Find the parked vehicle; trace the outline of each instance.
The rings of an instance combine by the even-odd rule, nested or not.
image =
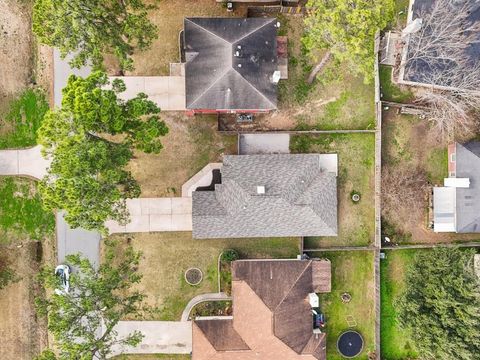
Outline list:
[[[62,289],[55,289],[55,293],[60,295],[61,294],[65,294],[69,293],[70,287],[69,279],[71,271],[71,267],[65,264],[60,264],[62,265],[58,265],[55,269],[55,275],[59,277],[61,286],[62,286]]]

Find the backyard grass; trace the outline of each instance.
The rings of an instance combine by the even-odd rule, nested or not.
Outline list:
[[[381,87],[382,100],[395,102],[402,103],[409,103],[413,101],[415,96],[408,88],[403,89],[398,86],[392,82],[392,67],[390,66],[380,65],[379,71]]]
[[[237,136],[222,136],[217,130],[216,116],[201,116],[189,117],[182,113],[169,112],[161,114],[162,119],[166,121],[170,131],[162,140],[163,148],[159,154],[147,154],[140,152],[136,152],[129,165],[130,170],[139,183],[141,187],[143,197],[181,196],[181,188],[184,183],[210,162],[221,162],[223,154],[237,154]]]
[[[397,319],[398,315],[395,309],[395,301],[402,292],[405,286],[404,279],[406,270],[413,257],[417,250],[396,250],[394,251],[386,251],[386,259],[381,260],[381,353],[381,358],[387,360],[395,360],[412,359],[417,358],[418,355],[407,331],[399,326]]]
[[[375,350],[375,313],[374,298],[375,294],[374,285],[374,251],[352,251],[350,252],[327,252],[321,253],[321,257],[330,259],[332,263],[332,291],[327,294],[320,294],[320,306],[326,317],[327,347],[327,360],[339,360],[343,358],[336,349],[337,340],[341,333],[350,329],[360,332],[364,340],[364,351],[356,358],[361,359],[367,359],[369,354]],[[341,299],[341,294],[348,292],[352,298],[350,302],[345,304]],[[357,325],[351,329],[347,322],[347,316],[352,316]],[[313,256],[320,256],[316,252]]]
[[[305,239],[305,249],[329,246],[359,246],[371,244],[374,239],[374,155],[374,134],[356,134],[303,135],[292,136],[290,146],[292,153],[337,153],[339,162],[337,185],[338,193],[338,222],[339,230],[338,237],[314,237]],[[362,199],[355,204],[351,199],[352,190],[359,193]]]
[[[154,309],[143,315],[146,320],[180,320],[181,314],[189,300],[200,294],[218,291],[217,278],[218,278],[217,259],[221,252],[226,249],[235,249],[239,254],[241,258],[295,258],[299,252],[299,238],[228,239],[200,240],[193,240],[191,232],[147,233],[131,235],[116,235],[111,237],[120,240],[120,245],[129,242],[136,249],[144,253],[138,270],[143,274],[143,278],[137,289],[147,295],[146,304]],[[198,286],[189,286],[184,279],[184,272],[191,267],[198,267],[203,273],[203,280]]]
[[[439,142],[434,133],[430,130],[428,122],[413,116],[400,114],[394,108],[383,111],[382,140],[382,172],[388,171],[392,172],[399,171],[402,167],[423,173],[430,186],[442,186],[444,178],[448,176],[447,158],[447,144]],[[387,232],[382,232],[389,237],[396,243],[423,243],[463,241],[470,241],[479,239],[477,234],[470,234],[435,233],[427,228],[428,222],[428,202],[426,193],[424,202],[420,201],[418,207],[415,212],[409,207],[395,205],[394,209],[389,209],[387,202],[383,201],[382,223],[387,224]],[[382,196],[386,196],[387,188],[382,188]]]
[[[293,127],[299,129],[317,129],[321,130],[344,129],[361,129],[374,128],[374,89],[373,84],[365,84],[362,77],[354,76],[341,64],[337,64],[331,59],[312,84],[308,84],[306,80],[313,66],[325,55],[325,51],[320,51],[315,54],[307,54],[302,45],[301,39],[304,31],[303,19],[298,17],[278,17],[288,38],[289,66],[289,79],[279,81],[279,105],[280,113],[277,117],[288,114]]]

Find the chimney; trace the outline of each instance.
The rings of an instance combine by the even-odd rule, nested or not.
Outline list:
[[[257,194],[261,195],[265,194],[265,186],[257,186],[256,188]]]

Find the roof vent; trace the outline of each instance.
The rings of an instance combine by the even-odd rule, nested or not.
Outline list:
[[[237,45],[237,49],[240,49],[238,50],[242,49],[242,46],[241,45]]]
[[[240,64],[236,65],[240,68],[242,67],[242,64]]]
[[[265,186],[257,186],[257,194],[265,194]]]

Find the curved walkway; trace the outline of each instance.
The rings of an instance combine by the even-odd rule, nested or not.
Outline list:
[[[42,179],[47,174],[47,170],[51,163],[51,159],[45,159],[41,153],[41,146],[39,145],[34,147],[25,149],[5,150],[0,150],[0,175],[23,176],[29,176],[38,179]]]
[[[189,320],[189,316],[193,307],[198,304],[203,302],[210,301],[219,301],[232,300],[232,298],[226,294],[222,292],[218,292],[220,293],[208,293],[199,295],[191,299],[184,310],[181,317],[181,322],[185,322]]]

